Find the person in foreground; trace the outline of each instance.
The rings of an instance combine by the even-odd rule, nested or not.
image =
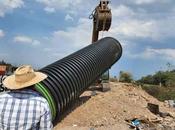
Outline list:
[[[15,71],[13,75],[9,76],[3,81],[3,85],[8,89],[11,90],[8,92],[0,95],[0,130],[50,130],[53,128],[52,121],[51,113],[47,100],[40,95],[40,94],[35,91],[33,85],[47,78],[47,75],[44,74],[40,72],[35,72],[32,68],[32,67],[28,65],[25,65],[20,67]]]

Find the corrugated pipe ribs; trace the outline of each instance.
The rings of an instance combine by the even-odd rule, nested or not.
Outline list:
[[[56,124],[59,120],[60,115],[65,111],[68,106],[80,96],[89,86],[115,63],[119,60],[122,54],[122,47],[120,43],[115,39],[110,37],[107,37],[100,40],[95,43],[91,44],[84,48],[68,56],[49,65],[45,67],[40,70],[39,71],[44,73],[48,75],[48,78],[41,82],[35,85],[35,89],[44,96],[47,100],[49,104],[51,110],[53,122],[55,126]]]

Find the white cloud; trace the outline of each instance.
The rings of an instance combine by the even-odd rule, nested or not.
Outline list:
[[[124,21],[124,22],[119,24],[116,28],[115,28],[110,31],[113,31],[113,33],[117,33],[128,38],[140,38],[138,37],[145,38],[152,37],[153,35],[152,36],[153,31],[152,30],[154,27],[154,22],[152,21],[147,21],[131,20],[127,20],[129,21]]]
[[[43,4],[47,7],[56,9],[60,10],[61,9],[69,8],[71,6],[75,6],[83,1],[81,0],[35,0],[38,2]]]
[[[71,21],[75,20],[72,18],[74,17],[71,17],[68,13],[65,17],[65,20],[68,21],[70,20]]]
[[[135,3],[138,4],[149,4],[157,1],[161,1],[159,0],[135,0]]]
[[[4,31],[0,29],[0,38],[4,37],[5,35]]]
[[[167,3],[171,1],[172,0],[130,0],[136,4],[141,5],[142,4],[146,4],[159,3]]]
[[[140,11],[131,9],[133,8],[128,7],[125,5],[121,5],[116,8],[112,7],[112,15],[113,13],[112,21],[112,25],[107,35],[111,35],[112,36],[117,37],[122,40],[130,40],[145,39],[147,38],[151,40],[156,41],[162,42],[164,40],[175,37],[174,30],[175,32],[175,17],[172,17],[172,15],[168,16],[168,14],[165,19],[165,16],[163,16],[158,18],[153,14],[149,14],[149,17],[147,13],[139,10]]]
[[[128,56],[131,58],[135,58],[150,59],[160,59],[170,61],[168,60],[173,61],[174,61],[175,57],[175,49],[167,48],[160,49],[156,49],[148,47],[148,48],[145,49],[142,53],[134,54],[132,52],[132,55],[128,53]]]
[[[54,10],[55,11],[60,11],[60,10],[75,16],[78,15],[89,15],[89,11],[92,11],[95,6],[97,5],[93,3],[95,3],[98,1],[90,0],[86,1],[82,0],[35,0],[35,1],[44,5],[45,6],[44,9],[47,13],[48,11],[48,9],[52,11]],[[94,7],[92,5],[94,4]]]
[[[167,19],[159,19],[159,20],[147,18],[145,19],[139,19],[143,15],[139,13],[141,12],[136,12],[129,7],[125,5],[121,5],[116,8],[113,7],[112,11],[113,17],[112,25],[109,31],[109,32],[104,33],[104,37],[107,36],[111,36],[118,39],[121,43],[125,49],[125,53],[129,53],[129,48],[127,47],[132,45],[129,44],[133,43],[135,44],[131,47],[136,46],[135,41],[137,44],[137,40],[141,38],[142,39],[158,40],[160,41],[163,39],[167,39],[175,36],[172,32],[175,31],[175,25],[174,27],[172,23],[169,22],[174,21],[175,21],[175,19],[171,18]],[[64,30],[58,30],[54,32],[52,37],[49,38],[51,42],[61,50],[65,50],[65,48],[72,48],[70,49],[62,52],[63,54],[67,54],[72,52],[91,43],[92,33],[92,25],[93,27],[92,21],[87,18],[80,18],[79,21],[76,26],[68,27]],[[148,50],[143,54],[140,56],[144,57],[149,57],[150,55],[149,51]],[[56,50],[53,50],[54,54],[57,54]],[[46,52],[50,51],[50,49],[45,49]],[[133,55],[133,57],[138,57],[138,55]],[[99,38],[101,38],[101,34],[100,33]],[[167,26],[164,25],[166,24]]]
[[[115,17],[124,17],[133,16],[135,14],[133,10],[130,8],[124,5],[122,5],[118,6],[116,9],[116,7],[112,7],[112,16]]]
[[[45,7],[44,10],[48,13],[54,13],[55,11],[55,9],[50,7]]]
[[[148,52],[156,56],[163,57],[167,59],[169,59],[174,60],[175,58],[175,49],[171,49],[167,48],[163,49],[153,49],[149,48],[151,49],[147,49],[147,53]]]
[[[56,42],[67,43],[68,43],[75,47],[82,47],[90,43],[91,39],[91,30],[92,32],[91,28],[92,24],[91,26],[91,21],[89,19],[81,18],[80,18],[77,26],[73,27],[69,27],[65,30],[67,31],[59,30],[54,32],[52,40]]]
[[[47,43],[43,51],[46,54],[48,54],[49,58],[53,60],[57,60],[66,56],[90,44],[91,44],[91,39],[92,25],[92,21],[87,18],[80,18],[77,24],[77,26],[69,27],[65,29],[67,30],[57,30],[54,32],[53,33],[51,37],[46,39],[50,42],[49,46]]]
[[[16,36],[14,39],[15,42],[27,43],[31,43],[33,40],[30,38],[26,36]]]
[[[7,13],[13,11],[13,9],[17,8],[21,8],[24,4],[23,0],[0,0],[0,17],[2,17]]]
[[[33,40],[32,43],[33,46],[37,46],[41,44],[40,41],[37,40]]]
[[[139,9],[135,9],[131,6],[122,4],[124,5],[114,6],[112,6],[112,12],[113,16],[112,21],[112,25],[109,31],[110,32],[105,33],[105,36],[111,36],[117,38],[121,43],[124,46],[125,52],[129,52],[128,46],[131,43],[138,43],[137,40],[139,39],[143,39],[156,40],[156,44],[158,40],[159,41],[160,41],[175,37],[174,30],[175,32],[175,18],[171,17],[166,18],[164,17],[157,19],[157,17],[151,17],[155,15],[153,14],[148,14],[143,8],[139,7]],[[83,17],[79,19],[79,22],[75,25],[71,27],[68,27],[63,30],[56,30],[53,34],[53,36],[49,38],[49,42],[50,40],[54,46],[59,48],[61,50],[65,50],[65,51],[61,52],[61,53],[66,54],[72,52],[75,48],[78,49],[91,43],[92,31],[92,25],[93,27],[92,21],[88,19]],[[44,3],[46,7],[50,7],[55,9],[55,11],[59,9],[57,6],[62,6],[60,9],[61,9],[65,8],[66,9],[70,6],[68,1],[63,1],[68,4],[59,5],[61,4],[55,5],[51,5],[55,2],[62,2],[60,1],[55,1],[53,0],[52,2],[47,0],[36,0],[39,2]],[[148,48],[144,51],[145,52],[138,55],[133,53],[133,57],[137,58],[141,56],[143,57],[141,58],[149,58],[153,55],[156,56],[154,52],[149,48]],[[68,14],[65,18],[65,20],[72,19],[68,16],[75,16],[70,13],[66,12]],[[57,50],[52,50],[54,55],[60,56],[60,51],[59,54],[55,51]],[[44,52],[48,52],[52,49],[45,49]],[[77,11],[79,14],[82,12],[77,9],[79,6],[76,7]],[[70,48],[71,49],[67,50],[64,49],[66,48]],[[68,11],[72,11],[74,10],[70,10]],[[88,17],[88,15],[85,16]],[[92,9],[92,4],[91,7]],[[130,41],[128,42],[125,41]],[[133,45],[132,46],[134,49]]]
[[[16,36],[16,38],[15,36],[13,40],[15,41],[13,42],[25,44],[30,44],[34,46],[40,45],[40,41],[33,39],[27,36]]]

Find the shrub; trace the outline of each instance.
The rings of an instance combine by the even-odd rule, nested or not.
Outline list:
[[[128,72],[126,72],[120,71],[119,80],[120,82],[124,82],[131,83],[133,81],[132,74]]]

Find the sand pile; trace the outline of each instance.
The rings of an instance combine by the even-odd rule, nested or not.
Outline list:
[[[135,118],[142,119],[147,121],[144,125],[144,129],[162,129],[168,130],[169,128],[173,129],[175,125],[175,109],[169,107],[164,103],[159,101],[153,97],[148,94],[143,90],[139,87],[131,84],[117,83],[110,83],[111,91],[105,92],[106,93],[98,92],[87,91],[83,93],[79,100],[76,101],[74,105],[70,108],[69,113],[64,114],[66,115],[61,121],[55,128],[61,130],[130,130],[128,123],[124,120],[129,120]],[[147,107],[147,103],[153,103],[159,105],[161,112],[165,113],[169,113],[170,116],[160,117],[160,115],[156,115],[149,111]]]

